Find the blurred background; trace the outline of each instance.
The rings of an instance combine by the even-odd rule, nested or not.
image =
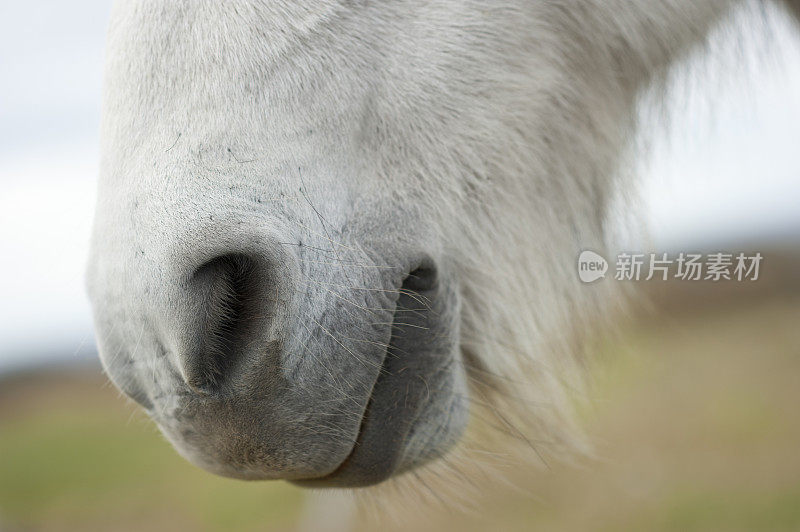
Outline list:
[[[644,116],[658,134],[648,141],[652,155],[638,170],[644,199],[639,210],[650,224],[647,239],[635,230],[627,248],[660,251],[759,251],[765,257],[756,283],[638,283],[650,300],[652,311],[630,321],[618,337],[600,342],[592,404],[585,421],[598,446],[598,460],[582,467],[552,465],[548,470],[512,467],[515,487],[487,490],[466,516],[443,510],[421,519],[413,511],[398,528],[420,529],[667,530],[800,529],[800,418],[795,409],[800,400],[800,76],[800,40],[782,12],[768,10],[766,25],[751,18],[739,20],[744,32],[714,34],[704,60],[692,57],[673,77],[668,126],[658,116]],[[95,196],[104,35],[111,2],[35,0],[0,3],[0,406],[0,530],[171,530],[181,526],[201,530],[292,530],[299,521],[307,494],[284,483],[244,483],[212,477],[182,461],[150,422],[108,384],[99,367],[82,279]]]

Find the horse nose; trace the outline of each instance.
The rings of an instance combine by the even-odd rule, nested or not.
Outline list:
[[[240,253],[229,253],[212,258],[195,269],[189,277],[184,290],[185,301],[175,301],[183,320],[172,332],[178,335],[176,350],[179,369],[185,382],[193,391],[207,393],[222,385],[225,381],[254,349],[269,323],[274,305],[274,298],[269,297],[270,274],[269,267],[256,257]]]

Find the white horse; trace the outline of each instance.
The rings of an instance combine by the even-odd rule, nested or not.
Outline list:
[[[606,249],[608,205],[626,184],[621,178],[636,121],[636,100],[743,2],[729,0],[247,0],[119,0],[113,12],[108,43],[101,177],[88,279],[102,360],[112,381],[143,406],[183,456],[212,472],[243,479],[287,479],[305,486],[368,486],[437,460],[460,442],[469,418],[494,416],[512,438],[527,440],[544,457],[580,447],[565,390],[578,376],[581,335],[612,299],[612,283],[580,284],[573,264],[582,249]]]

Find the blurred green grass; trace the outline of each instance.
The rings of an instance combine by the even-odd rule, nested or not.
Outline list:
[[[596,385],[585,418],[597,448],[597,459],[581,467],[554,465],[549,471],[521,464],[510,471],[518,490],[496,485],[482,492],[468,515],[435,508],[428,513],[409,508],[400,525],[381,523],[381,529],[432,530],[800,530],[800,415],[800,299],[788,297],[674,309],[639,322],[605,345],[595,364]],[[151,424],[96,374],[65,372],[18,377],[0,382],[0,525],[37,530],[292,530],[301,515],[304,492],[283,482],[246,483],[214,477],[181,460]],[[360,529],[375,530],[376,520],[361,522]]]

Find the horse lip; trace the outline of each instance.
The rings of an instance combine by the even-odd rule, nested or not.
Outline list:
[[[373,384],[367,404],[362,415],[357,435],[349,452],[334,470],[322,476],[303,479],[296,479],[289,481],[301,487],[319,488],[324,487],[357,487],[349,482],[341,482],[340,478],[341,474],[348,466],[352,460],[357,448],[364,443],[363,441],[366,423],[371,412],[374,400],[375,388],[378,382],[378,378],[385,370],[388,352],[385,352],[381,367]],[[391,476],[392,471],[388,470],[382,480]],[[379,482],[379,481],[369,483],[371,484]]]
[[[393,407],[388,407],[387,391],[396,390],[398,384],[409,384],[415,360],[425,366],[424,360],[429,357],[427,331],[426,336],[413,338],[413,346],[399,350],[405,354],[401,358],[391,353],[392,346],[396,348],[404,341],[404,335],[395,336],[397,332],[411,318],[405,317],[397,322],[399,306],[395,311],[392,337],[385,352],[379,372],[372,386],[366,406],[362,415],[357,436],[349,453],[333,471],[320,477],[290,481],[301,486],[314,488],[327,487],[367,487],[384,481],[404,469],[401,463],[404,442],[420,414],[420,409],[425,405],[415,402],[411,396],[407,397],[412,407],[399,412]],[[402,284],[401,291],[416,302],[417,298],[407,295],[412,292],[430,299],[430,305],[435,301],[441,303],[439,279],[435,267],[424,263],[410,272]],[[426,320],[438,321],[438,313],[429,308],[415,312],[420,316],[424,316]]]

